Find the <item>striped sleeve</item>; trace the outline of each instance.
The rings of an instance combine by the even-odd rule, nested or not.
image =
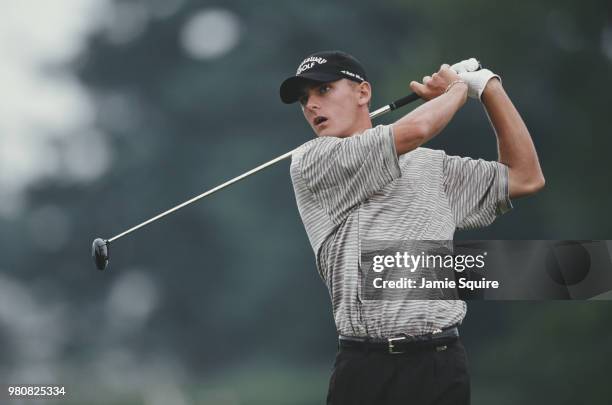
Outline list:
[[[501,163],[494,161],[477,160],[465,157],[443,155],[443,162],[444,190],[449,202],[457,228],[462,229],[472,229],[486,226],[492,223],[496,217],[502,215],[513,208],[509,195],[508,180],[508,167]]]
[[[319,138],[304,154],[301,160],[301,175],[316,200],[335,225],[341,224],[353,207],[367,199],[377,191],[401,175],[391,126],[379,125],[360,134],[345,138],[331,137]]]

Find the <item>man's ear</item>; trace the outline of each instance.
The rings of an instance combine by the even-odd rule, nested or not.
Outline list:
[[[370,105],[371,97],[371,86],[369,82],[365,81],[358,84],[359,98],[358,102],[360,106],[366,105],[368,106]]]

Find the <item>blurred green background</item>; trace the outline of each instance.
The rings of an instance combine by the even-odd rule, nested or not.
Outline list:
[[[54,383],[66,385],[71,404],[323,404],[336,348],[335,331],[328,294],[315,269],[314,258],[297,211],[286,161],[129,236],[112,246],[108,272],[95,271],[89,251],[93,237],[108,237],[305,142],[313,136],[298,107],[280,104],[277,87],[309,52],[340,48],[358,57],[367,68],[374,90],[374,108],[407,94],[409,82],[437,70],[440,64],[474,56],[501,76],[506,89],[530,128],[548,183],[536,197],[514,201],[515,209],[484,230],[457,233],[459,239],[612,239],[610,176],[611,172],[612,6],[606,1],[365,1],[219,1],[3,0],[0,23],[0,189],[0,383]],[[469,356],[474,404],[610,404],[612,308],[611,302],[470,302],[462,331]],[[443,133],[427,146],[460,155],[496,160],[496,140],[481,106],[471,100]],[[391,123],[412,107],[382,117],[377,123]]]

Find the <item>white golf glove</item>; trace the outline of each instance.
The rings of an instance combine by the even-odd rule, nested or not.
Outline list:
[[[495,77],[501,81],[501,77],[487,69],[480,69],[480,63],[474,58],[470,58],[457,63],[451,66],[451,67],[460,77],[463,80],[468,84],[468,96],[480,100],[483,92],[489,80]]]
[[[452,65],[451,68],[452,69],[458,74],[468,72],[473,72],[479,69],[480,68],[480,64],[478,60],[474,58],[470,58],[457,63]]]
[[[468,84],[468,95],[469,97],[477,99],[481,101],[481,97],[484,90],[489,80],[493,78],[497,78],[501,81],[500,76],[487,69],[481,69],[481,70],[470,72],[459,73],[459,77],[463,80]]]

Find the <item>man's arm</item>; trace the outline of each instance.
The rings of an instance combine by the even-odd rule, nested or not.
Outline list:
[[[510,199],[534,194],[545,186],[545,181],[534,145],[528,130],[520,115],[509,98],[498,79],[489,80],[482,94],[481,98],[498,140],[498,161],[509,167],[509,191]]]
[[[420,106],[397,121],[393,125],[393,132],[395,140],[395,145],[398,156],[408,152],[427,142],[445,128],[455,114],[465,103],[467,99],[467,86],[453,70],[445,63],[436,74],[435,72],[431,77],[427,76],[423,79],[423,84],[412,82],[409,87],[422,98],[429,101]],[[455,83],[448,91],[444,93],[451,83]]]

